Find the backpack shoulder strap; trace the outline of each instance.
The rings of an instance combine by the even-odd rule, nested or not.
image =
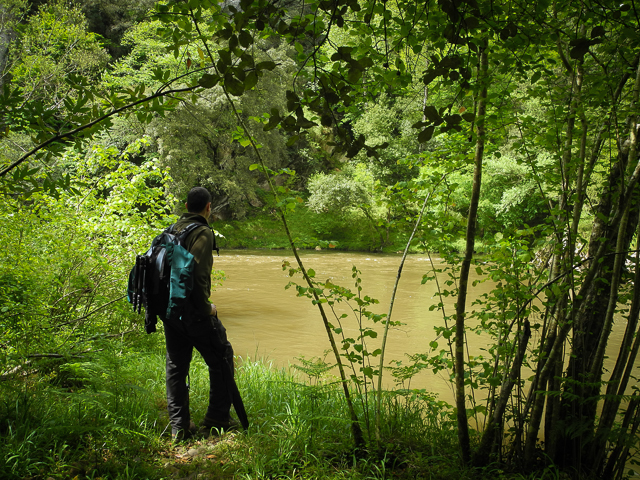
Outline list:
[[[206,225],[202,223],[195,222],[186,226],[183,230],[176,234],[181,241],[182,241],[192,232],[199,227],[204,227],[211,228]]]
[[[213,235],[213,250],[215,250],[219,257],[219,249],[217,246],[215,233],[210,225],[202,223],[195,222],[188,225],[187,227],[177,234],[180,242],[183,243],[186,239],[189,234],[199,227],[204,227],[211,230]]]

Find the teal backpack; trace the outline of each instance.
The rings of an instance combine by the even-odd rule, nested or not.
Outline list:
[[[173,320],[179,320],[183,314],[194,284],[193,277],[194,257],[185,247],[184,242],[188,235],[198,227],[211,227],[202,223],[192,223],[180,232],[175,232],[175,224],[167,228],[159,235],[155,237],[148,251],[143,255],[137,255],[135,265],[130,272],[127,293],[128,300],[133,306],[134,311],[140,313],[143,307],[145,311],[145,329],[148,334],[156,331],[157,318]],[[214,251],[217,249],[214,234]]]

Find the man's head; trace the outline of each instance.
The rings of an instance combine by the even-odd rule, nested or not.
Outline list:
[[[200,187],[193,187],[189,193],[188,192],[186,206],[188,212],[201,214],[205,212],[206,209],[210,211],[211,203],[211,196],[207,189]],[[209,212],[207,212],[206,218]]]

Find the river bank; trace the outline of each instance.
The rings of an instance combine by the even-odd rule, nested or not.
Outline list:
[[[141,333],[122,343],[119,349],[101,352],[82,362],[51,370],[47,375],[31,376],[29,382],[3,382],[0,387],[4,401],[0,406],[3,441],[0,445],[0,477],[6,479],[185,479],[413,479],[418,478],[457,479],[514,479],[541,478],[541,472],[503,472],[498,466],[476,469],[461,467],[452,411],[422,391],[400,392],[384,395],[380,442],[375,440],[370,406],[364,397],[355,396],[357,413],[367,441],[367,450],[354,451],[348,417],[339,385],[327,374],[309,377],[298,371],[275,367],[269,362],[245,359],[237,366],[237,379],[252,423],[247,433],[230,433],[222,437],[196,438],[184,444],[171,445],[164,396],[164,354],[161,334],[146,336]],[[194,420],[198,421],[205,410],[208,386],[206,367],[197,355],[191,368],[191,408]],[[551,478],[560,478],[557,472],[546,469]]]
[[[298,248],[305,249],[325,249],[370,252],[396,252],[405,248],[408,234],[397,228],[390,229],[388,233],[384,227],[374,227],[363,217],[357,215],[341,216],[330,213],[316,214],[302,205],[297,208],[287,216],[291,232]],[[280,220],[274,212],[256,211],[241,220],[221,220],[214,222],[213,227],[223,236],[218,239],[219,247],[227,249],[290,249],[290,244]],[[382,232],[384,242],[381,242],[380,232]]]
[[[375,437],[373,400],[370,383],[359,392],[354,382],[350,385],[356,412],[365,436],[366,448],[356,451],[342,389],[329,367],[313,360],[326,348],[326,334],[309,299],[296,297],[294,288],[284,289],[290,279],[281,266],[291,255],[288,251],[223,250],[214,263],[227,277],[213,295],[238,356],[237,379],[253,426],[246,434],[233,433],[221,438],[197,438],[183,445],[170,445],[164,386],[164,349],[162,333],[144,335],[140,321],[134,330],[77,357],[31,360],[26,375],[0,382],[0,478],[21,480],[82,479],[312,479],[507,479],[568,478],[551,466],[536,463],[529,470],[504,471],[498,463],[482,468],[463,467],[460,459],[454,411],[442,393],[435,392],[431,368],[423,368],[407,388],[386,382],[381,412],[381,437]],[[439,312],[430,310],[435,292],[421,282],[422,276],[441,260],[413,254],[404,269],[395,315],[406,323],[391,331],[387,361],[397,355],[446,348],[446,340],[436,335],[429,314],[441,319]],[[363,293],[380,299],[380,313],[386,310],[389,295],[401,255],[307,250],[301,253],[305,262],[317,271],[315,276],[348,286],[353,285],[352,264],[361,270]],[[190,383],[193,419],[197,422],[205,410],[208,386],[207,369],[195,354]],[[469,343],[473,357],[487,345]],[[477,447],[478,435],[472,429],[472,448]],[[283,358],[275,354],[282,348],[290,350]],[[487,281],[471,287],[487,288]],[[305,317],[307,306],[314,318]]]
[[[313,358],[322,355],[329,345],[315,306],[306,298],[297,297],[294,288],[284,289],[291,279],[281,265],[292,257],[289,251],[223,250],[213,265],[226,276],[213,295],[237,356],[237,378],[252,424],[248,434],[231,434],[222,438],[197,438],[183,445],[170,445],[164,386],[164,348],[162,332],[145,336],[140,322],[137,331],[114,343],[105,343],[102,351],[50,364],[37,375],[0,385],[0,426],[4,441],[0,448],[0,478],[22,480],[79,478],[106,479],[330,479],[507,479],[566,478],[552,467],[538,466],[532,471],[503,471],[498,464],[479,469],[461,466],[450,383],[427,368],[420,370],[408,384],[396,385],[390,372],[385,370],[381,440],[376,440],[370,383],[360,396],[352,383],[356,411],[367,441],[367,450],[356,453],[344,398],[334,372]],[[441,264],[440,258],[412,254],[404,268],[394,315],[405,323],[392,330],[387,347],[387,365],[392,360],[407,361],[406,353],[428,352],[434,342],[447,349],[445,339],[438,338],[433,326],[443,317],[428,307],[436,301],[432,282],[422,285],[422,275]],[[381,314],[386,310],[401,255],[307,250],[301,252],[304,262],[316,271],[316,276],[353,288],[352,264],[359,268],[363,293],[379,299],[381,303],[370,307]],[[191,375],[191,403],[194,421],[199,421],[207,403],[208,373],[199,355],[195,355]],[[486,345],[470,336],[470,354],[477,355]],[[471,294],[480,297],[490,285],[486,282],[472,285]],[[472,429],[473,446],[479,440]]]
[[[409,218],[397,218],[387,224],[383,222],[374,226],[367,218],[355,212],[340,215],[332,212],[316,213],[310,210],[303,204],[298,204],[294,210],[287,213],[287,222],[297,248],[303,250],[328,250],[379,253],[396,253],[404,251],[411,233],[414,228],[414,220]],[[213,227],[218,233],[218,247],[228,250],[243,249],[291,250],[290,244],[280,219],[273,210],[263,209],[253,209],[242,219],[214,220]],[[423,241],[427,241],[432,245],[437,243],[438,248],[430,247],[430,251],[441,249],[463,253],[465,248],[465,240],[462,233],[457,237],[418,230],[408,253],[425,253]],[[475,251],[480,254],[484,252],[486,247],[483,238],[476,238]]]

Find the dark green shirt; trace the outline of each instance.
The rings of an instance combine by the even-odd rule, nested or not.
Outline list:
[[[175,224],[175,229],[179,232],[183,230],[191,223],[202,223],[203,227],[197,228],[186,237],[185,246],[194,257],[194,284],[189,303],[191,311],[197,315],[211,315],[211,303],[209,299],[211,292],[211,277],[213,265],[213,244],[214,242],[213,233],[206,219],[200,215],[195,213],[184,213]]]

